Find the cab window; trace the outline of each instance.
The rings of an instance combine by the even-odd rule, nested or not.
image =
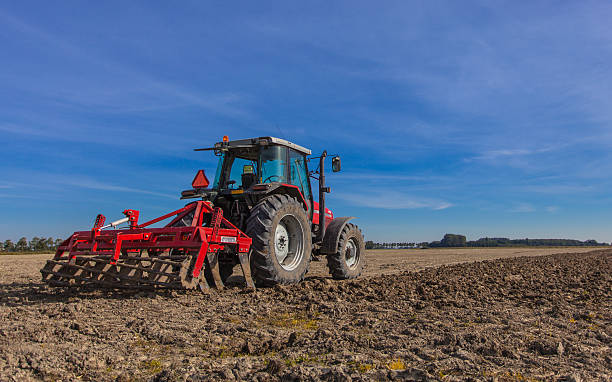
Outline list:
[[[287,148],[283,146],[262,146],[260,155],[261,169],[261,182],[264,183],[278,182],[283,183],[287,183],[287,175],[285,171],[286,167],[287,153]]]
[[[308,173],[306,167],[304,155],[300,153],[290,149],[289,160],[290,158],[290,174],[291,184],[299,187],[304,197],[307,201],[311,201],[311,196],[310,191]]]
[[[235,157],[232,164],[229,179],[228,178],[227,188],[234,189],[240,188],[245,189],[249,188],[252,184],[255,179],[250,180],[249,175],[256,176],[257,162],[253,160],[239,157]]]

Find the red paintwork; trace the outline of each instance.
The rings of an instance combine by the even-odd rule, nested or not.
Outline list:
[[[138,226],[139,211],[137,210],[126,209],[123,212],[124,215],[129,218],[130,228],[137,228]]]
[[[313,218],[312,220],[313,224],[319,224],[319,203],[317,202],[313,202]],[[326,216],[325,215],[325,219],[326,227],[333,219],[333,214],[331,210],[327,208],[325,208]]]
[[[300,199],[308,212],[308,207],[309,203],[307,202],[298,186],[289,184],[284,184],[283,182],[282,186],[294,189],[298,192]],[[313,215],[312,224],[319,224],[319,203],[314,201],[313,202]],[[326,208],[326,227],[333,219],[333,214],[330,209]]]
[[[135,220],[130,220],[130,229],[104,230],[100,229],[102,218],[97,218],[95,226],[89,231],[78,231],[60,245],[55,255],[56,260],[66,254],[71,259],[81,255],[112,255],[110,263],[114,265],[123,252],[137,252],[143,249],[166,251],[175,249],[197,253],[196,265],[193,270],[193,277],[198,277],[207,254],[221,250],[228,246],[242,253],[249,251],[252,240],[245,234],[223,217],[222,210],[218,208],[213,209],[208,202],[197,201],[173,212],[141,224],[137,224],[138,216],[138,210],[124,210],[127,217],[135,216]],[[190,226],[171,227],[175,223],[194,210],[192,222]],[[172,216],[176,216],[169,224],[161,228],[144,228]],[[210,226],[202,227],[203,217],[208,214],[213,214]]]
[[[308,211],[308,204],[306,200],[298,186],[295,185],[282,183],[282,186],[285,187],[293,189],[295,189],[297,192],[300,198],[300,200],[305,207],[306,211]]]

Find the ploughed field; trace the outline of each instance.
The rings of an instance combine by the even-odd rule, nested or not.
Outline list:
[[[576,249],[488,248],[466,249],[368,251],[366,275],[351,281],[333,281],[326,276],[324,261],[314,263],[306,281],[299,285],[247,292],[237,285],[205,295],[197,292],[118,292],[50,289],[41,283],[39,270],[49,255],[0,256],[0,380],[119,380],[190,381],[232,379],[253,380],[475,380],[608,380],[612,379],[612,250]],[[239,276],[229,280],[239,284]]]

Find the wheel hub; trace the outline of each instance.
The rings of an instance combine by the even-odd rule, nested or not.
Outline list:
[[[289,239],[287,230],[283,224],[279,223],[276,228],[275,237],[275,244],[276,254],[277,258],[282,265],[282,261],[284,261],[288,254],[289,248]]]
[[[346,246],[345,255],[345,261],[347,265],[349,268],[353,268],[357,263],[359,259],[358,247],[357,244],[353,238],[352,238],[347,242]]]
[[[300,264],[304,256],[304,237],[302,223],[295,216],[288,214],[283,217],[278,224],[275,230],[274,241],[275,252],[276,258],[280,266],[287,271],[294,271]]]

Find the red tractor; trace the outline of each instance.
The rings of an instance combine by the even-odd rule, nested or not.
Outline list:
[[[41,269],[44,281],[53,286],[73,286],[94,285],[115,288],[139,288],[148,287],[190,289],[194,288],[207,289],[211,283],[220,289],[239,263],[248,286],[264,286],[299,283],[307,273],[311,259],[325,255],[330,273],[336,279],[349,279],[359,276],[364,266],[365,247],[362,233],[356,225],[349,223],[352,217],[335,217],[325,206],[325,194],[331,190],[325,184],[325,150],[320,157],[310,159],[311,150],[279,138],[263,137],[231,141],[226,138],[209,148],[196,149],[196,151],[213,151],[219,160],[214,181],[211,186],[203,170],[199,170],[192,183],[193,188],[182,192],[182,199],[198,199],[178,210],[144,223],[138,223],[139,211],[124,210],[125,218],[106,225],[104,216],[99,214],[92,229],[73,233],[58,249],[54,258]],[[311,178],[318,179],[318,202],[314,200]],[[340,171],[340,158],[332,157],[332,171]],[[310,160],[318,158],[317,170],[309,170]],[[172,218],[164,227],[151,228],[155,223]],[[115,229],[126,222],[130,227]]]

